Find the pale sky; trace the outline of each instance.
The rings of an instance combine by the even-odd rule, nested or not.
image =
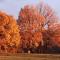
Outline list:
[[[54,10],[55,8],[56,13],[60,16],[60,0],[40,0],[42,1],[38,0],[0,0],[0,11],[3,10],[1,11],[5,11],[14,16],[17,17],[20,10],[24,5],[34,4],[35,4],[35,5],[40,3],[38,2],[44,1],[44,2],[49,4]]]

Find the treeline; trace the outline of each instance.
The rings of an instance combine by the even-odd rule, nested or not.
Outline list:
[[[25,6],[22,8],[21,9],[19,13],[19,15],[17,21],[14,17],[7,14],[3,12],[0,12],[0,53],[3,53],[1,52],[6,53],[59,53],[60,51],[60,23],[58,22],[59,18],[58,17],[55,13],[51,7],[46,4],[41,4],[43,3],[39,4],[38,6],[28,6],[30,5]]]

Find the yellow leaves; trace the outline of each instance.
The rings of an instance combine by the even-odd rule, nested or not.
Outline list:
[[[17,50],[18,45],[20,44],[20,39],[21,38],[19,33],[19,29],[15,19],[12,16],[10,16],[4,13],[0,12],[0,46],[2,46],[3,45],[4,46],[5,45],[6,47],[3,47],[6,48],[7,47],[6,51],[7,50],[7,53],[10,48],[14,49],[14,47],[13,46],[15,46]],[[8,46],[8,45],[10,45]],[[9,47],[10,46],[10,47]],[[13,50],[12,51],[13,51]]]
[[[3,25],[7,24],[9,22],[9,18],[8,17],[5,13],[1,12],[0,13],[0,26]]]

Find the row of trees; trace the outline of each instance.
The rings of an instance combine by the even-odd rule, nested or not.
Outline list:
[[[53,8],[51,8],[46,4],[41,3],[41,4],[35,7],[33,6],[28,6],[28,5],[21,9],[19,13],[18,19],[16,20],[11,16],[5,13],[1,12],[0,13],[0,51],[3,52],[1,51],[7,52],[11,52],[15,53],[20,52],[24,52],[39,53],[43,53],[47,52],[45,53],[52,51],[50,52],[54,51],[53,52],[56,50],[59,50],[56,52],[60,52],[60,50],[57,49],[60,49],[60,24],[58,22],[59,19],[55,13],[52,9]]]
[[[51,7],[46,4],[41,3],[40,5],[36,7],[32,6],[26,6],[23,8],[21,10],[19,14],[18,20],[17,20],[19,27],[20,25],[20,32],[22,41],[21,39],[21,45],[22,51],[28,52],[29,51],[33,52],[31,53],[37,52],[41,52],[39,53],[44,52],[49,52],[55,50],[53,51],[58,50],[59,47],[60,49],[60,42],[59,44],[60,40],[60,33],[59,32],[60,28],[59,30],[60,24],[58,22],[59,19]]]

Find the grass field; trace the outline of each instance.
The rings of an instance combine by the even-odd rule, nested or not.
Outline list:
[[[1,54],[0,56],[0,60],[60,60],[60,54]]]

